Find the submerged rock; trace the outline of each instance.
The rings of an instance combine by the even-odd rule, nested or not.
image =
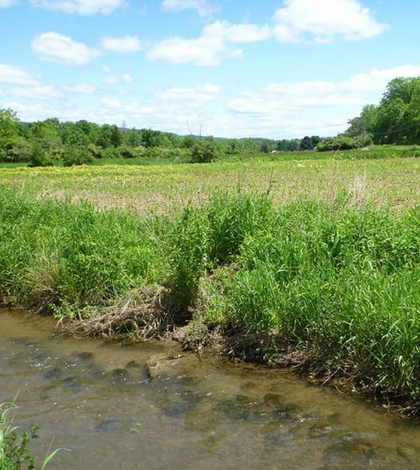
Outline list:
[[[128,381],[129,377],[129,373],[127,369],[119,368],[117,368],[113,370],[111,374],[113,382],[117,383],[118,382],[124,382]]]
[[[174,378],[186,375],[193,368],[198,364],[199,360],[196,356],[188,354],[186,355],[181,354],[177,355],[171,355],[169,356],[161,354],[150,356],[146,362],[145,367],[148,374],[151,379],[158,378]]]
[[[63,374],[62,370],[58,367],[53,367],[53,368],[49,370],[44,374],[44,378],[47,379],[58,379],[62,377],[63,375]]]
[[[77,358],[83,361],[91,360],[93,357],[93,353],[91,352],[82,352],[77,355]]]

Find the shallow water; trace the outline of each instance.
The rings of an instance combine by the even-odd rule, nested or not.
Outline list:
[[[362,401],[329,389],[311,386],[286,371],[267,370],[192,356],[171,374],[150,380],[144,368],[146,360],[154,354],[179,354],[174,345],[173,350],[158,344],[124,346],[93,340],[79,340],[59,335],[52,319],[0,310],[0,402],[13,399],[18,391],[16,422],[26,428],[35,423],[41,425],[40,438],[31,446],[41,459],[50,445],[70,449],[71,453],[61,452],[49,468],[62,470],[157,469],[243,470],[294,469],[312,470],[394,469],[399,466],[405,469],[418,469],[420,465],[420,424],[399,421],[381,410],[374,409]]]

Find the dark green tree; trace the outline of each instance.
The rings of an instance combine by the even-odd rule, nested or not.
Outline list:
[[[263,140],[260,145],[260,149],[259,149],[261,153],[270,153],[271,149],[270,144],[268,140]]]
[[[303,151],[312,150],[313,150],[314,146],[313,142],[311,137],[307,136],[306,136],[302,138],[302,139],[299,146],[299,150]]]
[[[313,148],[315,148],[322,140],[322,138],[320,136],[316,135],[312,136],[311,135],[312,145],[313,143]]]
[[[84,132],[83,128],[72,122],[65,122],[62,126],[60,133],[63,144],[70,146],[85,146],[89,145],[90,141],[89,136]]]
[[[101,126],[101,127],[98,139],[97,144],[104,148],[110,147],[113,146],[113,126],[109,124],[105,124]]]
[[[111,137],[111,143],[113,147],[119,147],[123,142],[123,134],[121,130],[118,126],[114,125],[112,126]]]

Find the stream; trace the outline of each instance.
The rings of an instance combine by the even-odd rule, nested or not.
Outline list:
[[[174,470],[268,470],[273,469],[326,470],[393,469],[400,467],[407,470],[420,468],[420,424],[399,420],[357,398],[330,389],[311,385],[289,372],[227,362],[219,358],[184,355],[176,344],[147,343],[124,345],[98,340],[82,340],[62,335],[51,318],[2,309],[0,313],[0,403],[16,399],[17,408],[15,422],[27,430],[33,424],[40,424],[40,437],[30,445],[41,462],[50,446],[70,449],[59,453],[47,468],[61,470],[167,469]],[[169,372],[150,378],[144,366],[149,358],[157,355],[172,356],[174,365]]]

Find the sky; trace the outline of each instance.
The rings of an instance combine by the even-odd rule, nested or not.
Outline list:
[[[348,120],[358,115],[365,104],[379,104],[388,82],[396,77],[420,76],[420,2],[416,0],[0,0],[0,109],[12,108],[22,121],[29,122],[55,117],[63,121],[85,120],[139,129],[148,128],[185,135],[196,134],[235,138],[260,137],[275,139],[301,138],[306,135],[334,136],[348,128]]]

